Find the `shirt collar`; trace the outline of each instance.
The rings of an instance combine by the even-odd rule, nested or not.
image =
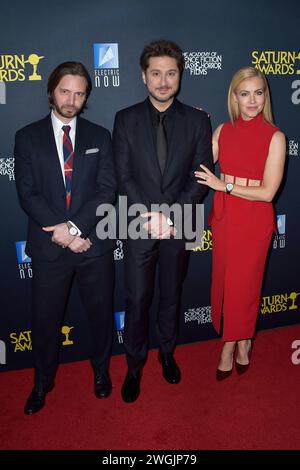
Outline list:
[[[150,113],[152,120],[156,122],[157,118],[157,116],[160,112],[156,107],[155,109],[148,96],[147,100]],[[172,103],[164,112],[168,118],[172,116],[173,116],[174,112],[175,112],[177,104],[177,100],[175,98]]]
[[[61,121],[54,113],[52,109],[51,114],[51,118],[52,124],[54,131],[55,135],[58,135],[61,130],[62,132],[62,126],[66,125],[66,124]],[[77,116],[75,116],[67,125],[68,125],[71,127],[71,131],[75,132],[77,119]]]

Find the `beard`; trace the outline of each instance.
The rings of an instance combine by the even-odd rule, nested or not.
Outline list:
[[[151,92],[148,90],[150,96],[157,101],[161,103],[163,103],[167,102],[172,99],[177,95],[178,91],[178,89],[177,89],[170,94],[164,97],[159,96],[152,92]]]
[[[80,107],[77,107],[73,105],[66,105],[58,106],[58,105],[54,99],[54,106],[57,113],[61,116],[65,118],[71,119],[76,116],[81,112],[83,108],[85,103]]]

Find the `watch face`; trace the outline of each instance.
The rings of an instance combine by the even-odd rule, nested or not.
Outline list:
[[[231,183],[227,183],[226,186],[226,190],[227,192],[231,192],[233,189],[233,184]]]
[[[70,235],[74,236],[78,234],[76,233],[78,233],[76,228],[75,227],[71,227],[69,230]]]

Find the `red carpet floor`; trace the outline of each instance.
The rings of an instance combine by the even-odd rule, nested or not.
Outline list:
[[[12,450],[33,449],[146,450],[265,449],[300,449],[300,365],[293,365],[291,361],[293,350],[291,346],[294,340],[300,340],[300,325],[257,333],[250,369],[244,376],[237,376],[236,371],[228,380],[218,383],[215,378],[215,371],[221,346],[220,342],[214,340],[177,347],[176,358],[182,369],[182,382],[177,385],[169,385],[163,380],[157,358],[157,351],[151,351],[143,374],[141,395],[136,403],[124,404],[119,393],[126,370],[124,355],[112,357],[111,372],[113,383],[113,394],[106,400],[98,400],[93,394],[93,377],[88,361],[79,362],[60,366],[56,381],[56,387],[47,397],[46,407],[36,415],[26,417],[23,413],[24,402],[32,387],[33,370],[12,371],[0,374],[0,449]]]

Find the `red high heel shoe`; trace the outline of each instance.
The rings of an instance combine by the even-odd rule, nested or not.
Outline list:
[[[235,362],[235,367],[238,374],[241,375],[245,373],[249,368],[250,364],[250,360],[252,348],[252,342],[250,339],[250,344],[249,348],[247,352],[248,353],[248,357],[249,361],[248,364],[241,364],[237,362],[237,359]]]

